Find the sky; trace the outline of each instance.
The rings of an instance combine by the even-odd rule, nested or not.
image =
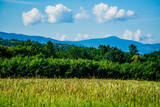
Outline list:
[[[0,0],[0,31],[4,32],[13,33],[23,34],[32,36],[33,35],[38,36],[42,36],[51,38],[63,41],[76,41],[95,38],[103,38],[111,36],[116,36],[120,38],[125,39],[137,41],[143,43],[151,44],[156,43],[160,43],[160,0]]]

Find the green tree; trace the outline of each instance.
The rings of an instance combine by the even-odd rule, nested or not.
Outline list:
[[[33,45],[32,44],[31,40],[27,40],[25,43],[26,47],[27,46]]]
[[[104,54],[106,53],[111,49],[109,45],[105,46],[106,45],[99,45],[99,47],[97,48],[99,48],[102,55],[106,55]]]
[[[131,59],[134,55],[138,55],[138,51],[136,46],[133,44],[132,43],[129,47],[129,48],[130,53],[129,51],[130,54]]]
[[[53,47],[53,43],[50,41],[48,41],[44,46],[44,53],[45,53],[47,57],[54,56],[55,58],[55,52]]]
[[[0,57],[6,57],[10,58],[11,56],[10,52],[8,51],[8,47],[1,45],[0,46]]]
[[[142,62],[143,60],[143,56],[141,55],[134,55],[132,58],[133,61],[136,62]]]
[[[124,63],[125,62],[124,58],[124,54],[123,51],[122,51],[115,47],[112,47],[109,52],[108,52],[104,55],[104,59],[108,59],[110,61],[115,62]]]

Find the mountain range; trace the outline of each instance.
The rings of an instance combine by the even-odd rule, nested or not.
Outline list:
[[[79,46],[90,47],[99,48],[97,47],[101,44],[102,45],[108,45],[116,47],[122,50],[127,52],[128,50],[129,52],[129,45],[132,44],[136,45],[138,50],[140,54],[149,53],[160,49],[160,43],[152,44],[145,44],[138,42],[130,40],[121,39],[115,36],[112,36],[104,38],[100,38],[90,39],[78,41],[61,41],[50,38],[48,38],[40,36],[32,36],[20,34],[12,33],[0,32],[0,38],[7,39],[14,39],[23,40],[27,40],[29,39],[33,41],[37,41],[41,43],[45,43],[49,41],[49,40],[53,42],[54,43],[59,43],[73,45]]]

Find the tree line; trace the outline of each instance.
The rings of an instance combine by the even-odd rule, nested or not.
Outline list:
[[[45,44],[41,44],[41,43],[29,40],[25,41],[21,41],[13,39],[11,40],[6,40],[0,39],[0,75],[2,78],[9,77],[43,77],[52,78],[56,77],[71,78],[75,77],[82,78],[88,78],[92,77],[99,78],[110,78],[129,79],[133,79],[156,80],[160,80],[160,50],[150,53],[142,55],[139,54],[136,46],[132,43],[129,47],[130,52],[125,52],[121,50],[116,47],[101,45],[97,48],[89,47],[91,48],[62,44],[54,44],[50,40]]]

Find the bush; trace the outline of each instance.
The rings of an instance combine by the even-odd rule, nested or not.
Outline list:
[[[98,78],[102,78],[123,79],[134,79],[153,80],[160,80],[160,70],[159,72],[160,67],[160,63],[158,62],[142,62],[136,63],[136,62],[120,64],[118,63],[114,63],[106,60],[102,61],[87,60],[81,59],[76,59],[78,60],[72,59],[53,59],[52,57],[48,58],[41,57],[38,55],[39,56],[29,57],[20,57],[22,56],[13,57],[10,59],[0,59],[0,75],[2,78],[11,77],[17,78],[20,77],[41,77],[52,78],[56,77],[67,78],[75,78],[73,77],[82,78],[93,78],[91,77]]]

